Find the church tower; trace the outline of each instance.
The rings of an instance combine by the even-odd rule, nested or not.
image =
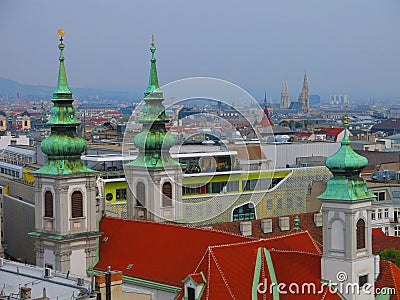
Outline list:
[[[288,89],[287,81],[283,81],[282,84],[281,98],[280,103],[280,108],[284,109],[288,109],[290,105],[290,100],[289,96]]]
[[[174,160],[169,153],[170,149],[174,144],[174,137],[166,131],[165,124],[169,122],[165,114],[165,108],[162,102],[164,101],[163,94],[159,86],[156,65],[154,38],[153,36],[150,50],[152,54],[149,82],[147,89],[144,94],[144,105],[142,109],[143,114],[138,121],[143,124],[141,132],[135,136],[134,143],[139,152],[137,158],[124,166],[127,180],[130,188],[127,195],[127,201],[128,217],[153,220],[158,221],[176,221],[182,218],[182,208],[181,204],[182,194],[182,171],[180,163]]]
[[[363,300],[374,299],[374,257],[372,250],[371,200],[376,196],[368,191],[364,180],[359,177],[359,173],[368,163],[366,158],[355,153],[350,146],[350,142],[347,132],[349,124],[346,116],[344,120],[345,136],[341,143],[341,148],[332,156],[326,159],[325,163],[334,176],[329,180],[325,192],[318,197],[322,202],[323,226],[323,254],[321,264],[322,279],[336,284],[340,292],[349,300],[358,299]],[[371,285],[369,296],[363,289],[368,288],[367,284]],[[356,287],[360,292],[353,292],[350,284]]]
[[[58,83],[53,95],[52,101],[54,105],[51,109],[51,115],[47,123],[51,128],[51,135],[42,141],[41,146],[42,151],[47,155],[47,160],[44,166],[33,173],[35,177],[34,195],[35,201],[35,232],[28,233],[35,238],[36,264],[41,267],[51,268],[57,271],[66,272],[83,276],[95,261],[97,244],[96,240],[100,235],[96,227],[96,196],[95,183],[97,173],[85,166],[80,157],[86,148],[86,141],[77,136],[77,127],[80,123],[75,114],[75,110],[72,105],[73,101],[72,94],[68,86],[63,55],[64,46],[63,42],[64,30],[59,30],[60,43],[58,47],[60,51]]]
[[[308,112],[310,108],[310,103],[309,90],[307,74],[305,72],[304,77],[302,91],[299,97],[298,102],[300,102],[302,105],[303,111]]]

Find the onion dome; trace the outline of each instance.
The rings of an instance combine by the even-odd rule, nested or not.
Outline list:
[[[155,168],[173,166],[180,166],[180,163],[173,159],[170,155],[169,150],[175,144],[173,136],[166,131],[165,125],[170,120],[166,117],[164,105],[161,103],[164,101],[163,94],[159,87],[156,65],[156,61],[155,54],[156,48],[154,44],[154,36],[152,36],[152,41],[150,50],[152,54],[149,82],[148,86],[144,94],[144,101],[145,103],[142,109],[143,114],[138,121],[144,125],[141,132],[135,136],[134,141],[135,146],[140,150],[137,158],[126,165],[131,166],[136,166],[150,168]]]
[[[345,117],[343,123],[345,129],[345,133],[344,137],[341,142],[341,148],[333,155],[327,158],[325,162],[326,167],[329,168],[332,173],[346,173],[353,172],[358,175],[363,168],[368,164],[367,158],[356,153],[350,146],[351,142],[349,138],[347,133],[349,125],[347,117]]]
[[[374,198],[374,194],[368,191],[364,180],[359,175],[362,169],[368,164],[368,159],[356,153],[350,146],[351,142],[347,134],[349,123],[346,115],[343,122],[345,131],[343,141],[342,139],[340,149],[333,155],[327,158],[325,162],[326,167],[332,172],[333,176],[328,182],[325,192],[318,197],[319,199],[336,200],[340,201],[343,200],[348,200],[353,201]]]
[[[51,132],[50,136],[42,141],[41,146],[42,151],[47,155],[48,160],[42,168],[36,171],[36,173],[53,175],[68,174],[87,172],[96,172],[87,167],[80,158],[86,147],[86,141],[77,135],[77,127],[80,123],[76,116],[74,107],[72,105],[73,102],[72,93],[68,86],[67,78],[64,63],[63,51],[65,47],[63,40],[64,32],[61,28],[58,32],[61,41],[58,47],[60,51],[58,81],[57,86],[53,94],[52,101],[55,105],[51,108],[50,117],[47,125],[51,126]]]

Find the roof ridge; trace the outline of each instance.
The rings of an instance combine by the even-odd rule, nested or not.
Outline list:
[[[317,256],[321,257],[321,253],[315,253],[306,251],[292,250],[284,250],[272,248],[268,251],[273,252],[288,253],[305,254],[313,256]]]
[[[319,254],[323,254],[322,253],[320,249],[317,245],[317,243],[311,235],[308,230],[305,230],[310,238],[316,249]],[[323,246],[322,244],[321,246]]]
[[[253,237],[246,237],[242,235],[225,231],[217,229],[211,228],[206,228],[199,226],[177,223],[172,223],[164,222],[166,223],[157,222],[149,220],[127,219],[118,218],[116,217],[106,216],[102,219],[105,219],[120,220],[130,222],[145,223],[149,223],[161,226],[167,226],[184,227],[190,229],[198,230],[203,231],[216,232],[232,236],[239,237],[246,239],[250,241],[257,241],[257,239]]]
[[[390,268],[391,272],[391,276],[393,279],[394,285],[395,290],[397,286],[396,277],[393,270],[393,265],[397,267],[392,261],[388,261],[389,263]],[[398,299],[397,293],[396,295],[397,299]]]
[[[236,299],[235,295],[233,293],[223,272],[219,265],[218,261],[213,253],[212,249],[210,249],[210,252],[212,257],[223,280],[228,291],[232,298],[232,299]]]

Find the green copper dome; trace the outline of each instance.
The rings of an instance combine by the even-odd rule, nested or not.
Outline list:
[[[43,167],[36,171],[35,173],[56,175],[65,174],[70,174],[86,172],[95,172],[87,167],[82,161],[80,157],[86,148],[86,141],[77,135],[77,127],[80,123],[76,116],[75,111],[72,105],[73,101],[72,94],[68,86],[67,78],[64,63],[63,51],[65,47],[63,43],[62,35],[60,35],[60,42],[59,46],[60,54],[59,58],[60,66],[59,64],[58,82],[57,87],[54,91],[52,101],[55,105],[51,108],[50,117],[47,125],[51,126],[51,132],[50,136],[42,141],[41,146],[42,151],[47,155],[47,161]]]
[[[368,191],[364,180],[359,175],[361,170],[368,164],[368,159],[354,152],[350,145],[351,142],[347,134],[347,131],[349,126],[347,118],[346,116],[343,123],[345,130],[345,135],[341,143],[340,149],[333,155],[326,159],[325,164],[333,174],[333,178],[328,181],[326,189],[318,198],[324,200],[336,200],[340,201],[344,200],[353,201],[374,198],[374,194]]]
[[[368,159],[356,153],[350,146],[351,142],[349,138],[347,133],[349,125],[347,118],[345,118],[343,123],[345,130],[345,135],[341,143],[341,148],[333,155],[327,158],[325,162],[326,167],[328,167],[332,173],[352,172],[351,171],[358,173],[368,164]]]
[[[174,160],[170,155],[169,150],[175,144],[173,136],[166,131],[165,124],[169,122],[169,120],[165,114],[165,108],[162,102],[164,101],[163,94],[159,87],[156,66],[154,39],[153,35],[150,50],[152,54],[149,82],[148,86],[144,94],[144,99],[145,103],[142,109],[143,114],[138,121],[144,125],[141,132],[135,136],[134,141],[135,146],[139,149],[139,153],[136,159],[126,165],[129,166],[134,166],[150,168],[159,168],[171,166],[180,166],[180,163]]]

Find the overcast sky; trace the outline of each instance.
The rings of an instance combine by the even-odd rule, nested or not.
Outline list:
[[[65,61],[70,87],[135,87],[145,89],[148,80],[151,34],[155,34],[157,62],[160,84],[187,77],[210,76],[230,81],[246,89],[260,93],[265,90],[274,97],[279,94],[282,80],[288,80],[290,99],[297,99],[301,88],[304,71],[308,73],[311,94],[346,93],[355,97],[400,97],[400,0],[316,0],[220,1],[212,0],[192,1],[74,0],[65,1],[49,0],[26,1],[0,0],[0,76],[28,84],[55,85],[58,65],[57,28],[65,29]]]

